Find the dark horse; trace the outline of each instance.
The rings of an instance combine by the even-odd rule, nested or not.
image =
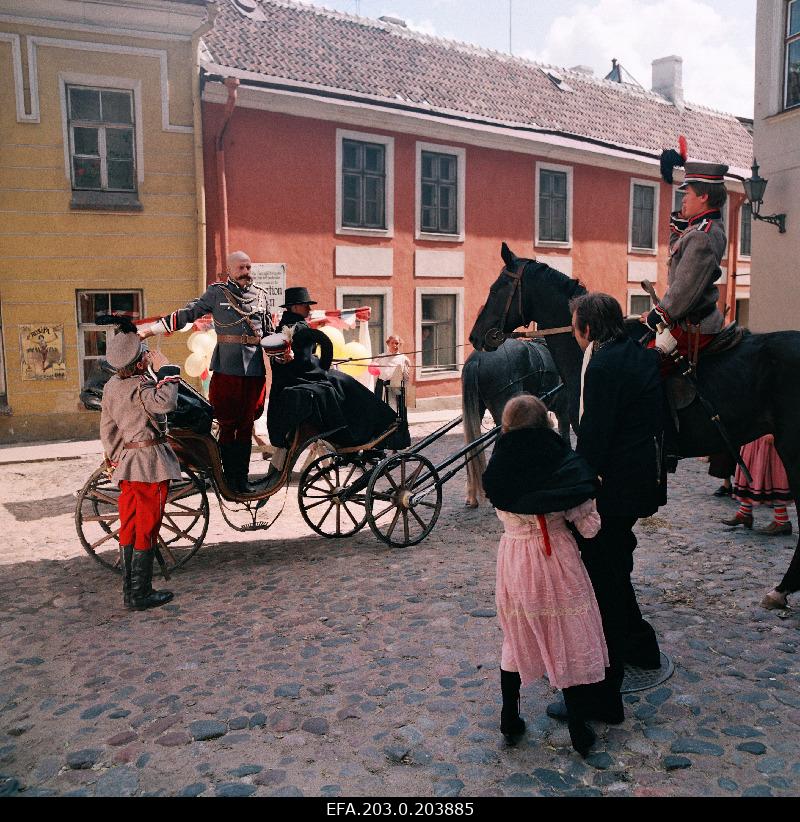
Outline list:
[[[462,372],[462,406],[465,443],[469,443],[478,438],[484,413],[488,409],[496,425],[500,424],[503,408],[510,398],[521,393],[541,394],[555,388],[560,382],[559,372],[547,347],[542,342],[510,340],[496,351],[474,351],[465,363]],[[481,476],[486,467],[485,452],[481,452],[468,461],[466,471],[467,481],[465,504],[475,508],[483,497]],[[559,431],[565,438],[569,435],[568,392],[563,390],[554,396],[549,405],[559,419]]]
[[[795,503],[800,497],[800,427],[796,424],[800,403],[800,331],[782,331],[764,334],[747,333],[735,348],[702,357],[698,363],[697,378],[699,390],[717,411],[734,446],[738,447],[768,433],[773,434],[777,451],[786,469]],[[517,257],[503,244],[501,254],[505,266],[491,289],[485,306],[477,319],[468,339],[477,350],[485,349],[487,338],[493,341],[492,329],[508,332],[534,320],[540,330],[571,326],[569,299],[587,292],[582,284],[542,263]],[[691,404],[678,412],[679,427],[678,448],[681,457],[704,456],[725,451],[726,447],[717,428],[696,398]],[[577,397],[582,353],[575,340],[567,332],[546,337],[548,345],[570,396]],[[800,542],[785,576],[772,594],[772,605],[785,600],[786,594],[800,590]]]

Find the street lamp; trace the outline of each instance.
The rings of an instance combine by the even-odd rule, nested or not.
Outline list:
[[[744,188],[747,199],[751,205],[752,215],[754,219],[777,225],[780,233],[786,233],[785,222],[786,214],[778,214],[766,216],[760,215],[760,208],[763,202],[763,198],[768,182],[768,181],[759,175],[759,167],[755,159],[751,168],[751,178],[743,181]]]

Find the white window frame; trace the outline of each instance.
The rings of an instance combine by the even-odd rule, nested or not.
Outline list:
[[[631,178],[630,182],[629,203],[629,222],[628,253],[656,256],[658,252],[658,241],[660,184],[651,180],[635,178]],[[653,189],[654,195],[654,199],[653,222],[652,226],[653,248],[645,248],[633,246],[633,215],[634,187],[636,185]]]
[[[537,161],[535,165],[534,238],[534,245],[539,247],[562,248],[572,248],[573,240],[573,167]],[[567,233],[567,241],[540,240],[539,234],[540,186],[540,171],[546,171],[567,172],[567,207],[566,211]]]
[[[466,148],[423,142],[416,142],[415,189],[415,239],[420,240],[446,242],[465,242],[465,190],[466,168]],[[422,155],[423,151],[457,156],[457,174],[456,178],[457,192],[457,210],[458,232],[451,234],[423,231],[421,227]]]
[[[750,204],[745,200],[743,200],[738,209],[739,215],[739,231],[738,242],[736,250],[738,260],[745,261],[751,261],[752,257],[752,248],[753,234],[752,230],[754,221],[751,215],[750,224],[750,245],[751,253],[748,255],[742,254],[741,249],[742,231],[744,212],[744,207]]]
[[[789,28],[791,17],[791,10],[793,5],[800,2],[800,0],[790,0],[786,5],[786,17],[783,29],[782,45],[784,53],[782,79],[783,82],[782,109],[786,111],[793,111],[800,108],[800,100],[788,107],[788,79],[789,57],[789,46],[796,42],[800,42],[800,33],[789,36]]]
[[[384,326],[387,334],[395,333],[393,329],[393,289],[389,286],[384,287],[366,286],[362,287],[352,286],[337,286],[335,296],[337,309],[342,309],[344,297],[357,295],[374,296],[383,296],[383,304]],[[377,354],[382,353],[373,351],[372,354]],[[381,343],[385,345],[385,339]]]
[[[416,287],[415,292],[415,326],[414,330],[415,342],[415,382],[421,382],[459,378],[463,367],[464,311],[464,287]],[[456,356],[456,368],[448,371],[423,372],[422,359],[422,296],[445,295],[456,296],[455,318],[456,322],[455,348]]]
[[[137,194],[140,185],[144,180],[144,124],[142,106],[142,87],[141,80],[130,78],[69,73],[58,74],[61,111],[65,166],[65,174],[72,190],[72,159],[67,86],[78,86],[113,89],[132,92],[133,96],[135,155],[136,175],[137,185],[135,190],[121,192],[104,189],[95,189],[89,190],[101,194]]]
[[[641,288],[635,288],[629,287],[627,291],[626,312],[627,316],[634,316],[632,308],[632,297],[636,296],[639,297],[647,297],[650,301],[652,310],[652,298]],[[634,315],[639,317],[639,314]]]
[[[341,129],[336,129],[335,137],[336,141],[335,220],[335,234],[342,235],[382,237],[394,237],[394,137],[373,133],[360,132]],[[385,146],[385,211],[386,229],[350,227],[342,225],[343,199],[342,182],[343,144],[344,139],[379,144]]]
[[[84,348],[84,338],[83,331],[102,331],[107,332],[106,336],[107,342],[114,336],[114,325],[101,325],[94,323],[81,323],[80,306],[80,294],[110,294],[119,293],[123,294],[138,293],[140,297],[141,316],[146,318],[145,297],[144,289],[138,288],[121,289],[117,288],[105,289],[99,288],[75,289],[76,324],[78,359],[79,386],[82,390],[85,384],[84,369],[84,360],[89,359],[99,361],[106,357],[92,354],[86,356]]]

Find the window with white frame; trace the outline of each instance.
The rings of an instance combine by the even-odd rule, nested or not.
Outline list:
[[[386,150],[383,144],[345,139],[342,144],[342,226],[357,228],[386,229]]]
[[[659,186],[655,183],[632,180],[630,198],[630,223],[629,250],[655,253],[657,244],[658,196]]]
[[[464,148],[417,142],[416,147],[416,239],[464,241],[465,182],[465,170],[466,152]]]
[[[136,150],[133,91],[105,88],[96,88],[68,85],[66,90],[71,161],[72,187],[76,190],[131,192],[136,191]]]
[[[784,107],[788,109],[800,105],[800,0],[790,0],[787,7],[787,17],[785,47],[785,82]]]
[[[143,296],[141,291],[92,291],[77,291],[78,341],[81,387],[83,387],[91,373],[98,368],[106,353],[107,344],[115,332],[115,326],[97,324],[97,319],[103,316],[113,314],[127,317],[134,321],[142,317]]]
[[[386,331],[385,318],[385,294],[376,294],[354,293],[350,292],[342,296],[341,305],[342,309],[351,309],[365,307],[371,308],[369,323],[369,332],[371,347],[373,355],[381,353],[385,347],[385,336]],[[353,329],[344,329],[343,334],[346,342],[358,341],[359,335],[358,326]]]
[[[741,207],[740,212],[740,238],[739,257],[751,257],[751,240],[752,218],[752,208],[749,202],[744,202]]]
[[[642,314],[651,310],[653,306],[651,297],[647,294],[643,292],[638,292],[632,291],[628,293],[628,316],[641,316]]]
[[[422,372],[452,371],[458,368],[456,352],[457,318],[457,294],[421,294],[421,318],[420,323]]]
[[[571,167],[549,165],[537,163],[536,188],[536,244],[566,246],[571,244],[572,177]]]

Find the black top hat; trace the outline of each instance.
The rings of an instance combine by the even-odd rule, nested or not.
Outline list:
[[[303,287],[293,287],[285,289],[285,302],[279,307],[287,308],[293,305],[305,304],[310,305],[314,305],[318,303],[311,299],[307,288]]]

